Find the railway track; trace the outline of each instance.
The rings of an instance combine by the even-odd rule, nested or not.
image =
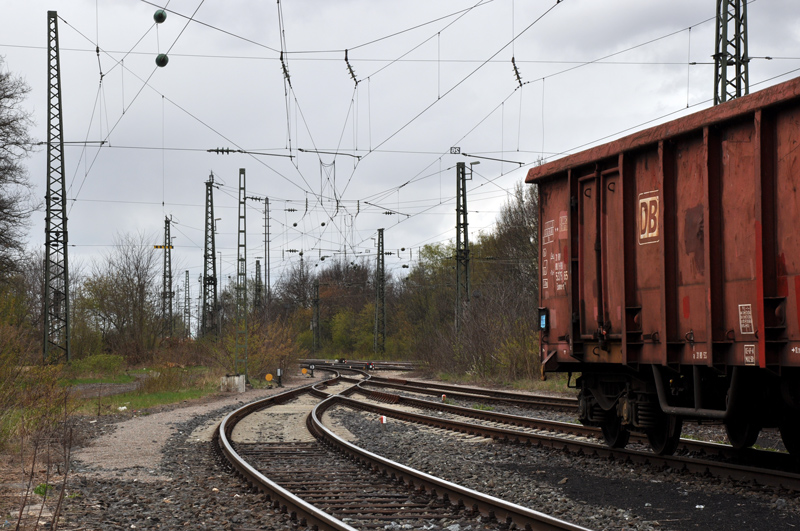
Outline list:
[[[393,389],[430,396],[437,396],[445,395],[449,398],[465,400],[479,400],[483,402],[499,403],[521,407],[546,408],[570,411],[577,409],[578,403],[575,398],[530,394],[475,387],[428,382],[404,379],[379,377],[364,367],[372,362],[351,362],[346,364],[325,362],[312,363],[315,360],[306,360],[301,364],[307,367],[313,364],[316,370],[326,370],[336,372],[350,372],[362,376],[367,385],[386,389]],[[412,370],[413,366],[401,369],[385,364],[375,366],[374,370]]]
[[[477,388],[433,384],[393,379],[391,385],[383,385],[383,379],[372,376],[359,385],[359,392],[363,393],[371,387],[388,388],[414,394],[439,396],[438,391],[452,389],[469,390],[464,393],[447,393],[447,397],[475,406],[489,405],[497,403],[520,407],[524,409],[541,408],[572,411],[577,403],[574,399],[501,392]],[[543,432],[549,432],[590,438],[602,441],[602,433],[599,428],[570,423],[518,415],[509,415],[435,401],[385,393],[385,397],[376,399],[396,403],[403,403],[422,409],[450,412],[460,416],[488,421],[492,418],[498,425],[505,424]],[[727,444],[682,438],[676,452],[683,456],[705,456],[751,467],[795,472],[799,471],[797,462],[787,453],[752,449],[737,450]],[[649,447],[646,434],[633,432],[630,438],[631,443]],[[508,402],[503,395],[514,397],[515,401]],[[356,379],[343,379],[356,383]],[[375,397],[381,396],[372,392]]]
[[[400,379],[395,379],[372,376],[367,381],[366,385],[387,389],[393,389],[426,395],[437,396],[445,395],[449,398],[467,400],[479,400],[486,403],[499,403],[523,407],[539,408],[544,407],[562,410],[577,410],[577,399],[571,398],[527,394],[472,387],[451,385]]]
[[[689,455],[667,457],[636,449],[611,449],[598,441],[599,430],[579,425],[480,410],[374,390],[371,379],[337,377],[322,383],[290,391],[250,405],[231,414],[223,421],[217,433],[218,444],[233,468],[253,487],[265,492],[273,505],[287,512],[301,524],[320,529],[374,529],[391,525],[419,527],[435,522],[481,521],[482,527],[491,521],[498,528],[555,529],[581,529],[567,523],[448,482],[390,461],[356,447],[323,423],[328,410],[346,408],[415,423],[498,441],[567,450],[577,455],[598,457],[624,463],[641,463],[652,467],[732,479],[800,491],[800,474],[780,471],[789,456],[769,452],[748,452],[748,466]],[[287,436],[269,440],[247,440],[233,436],[238,424],[260,414],[286,424],[282,407],[295,407],[295,423],[303,425],[304,437]],[[686,440],[683,446],[686,454],[732,453],[732,449],[724,445]],[[772,459],[773,471],[753,466],[756,456]]]
[[[797,465],[789,454],[754,450],[737,452],[727,445],[682,439],[680,447],[685,455],[659,456],[649,451],[634,449],[612,449],[599,441],[600,429],[573,424],[479,410],[368,390],[365,382],[358,385],[358,391],[376,402],[370,403],[349,400],[344,404],[352,408],[415,423],[472,435],[478,435],[496,440],[565,450],[582,455],[594,455],[623,462],[643,463],[658,467],[691,472],[784,488],[796,492],[800,491],[800,476]],[[413,413],[409,408],[437,411],[436,416]],[[709,458],[709,455],[720,456],[745,462],[745,464]],[[645,444],[645,435],[636,435],[633,439]],[[396,407],[388,407],[379,403],[389,403],[395,406],[407,406],[401,410]]]
[[[356,384],[335,377],[325,383],[292,390],[246,406],[228,415],[217,430],[216,441],[220,450],[234,469],[253,487],[263,491],[274,505],[287,512],[301,524],[315,528],[341,530],[383,528],[388,521],[416,528],[429,521],[480,520],[484,526],[493,521],[498,529],[510,527],[550,530],[578,530],[582,528],[532,510],[491,497],[412,469],[362,450],[338,436],[323,424],[322,419],[326,410],[348,400],[342,395],[357,391]],[[291,435],[283,425],[281,440],[236,442],[234,434],[239,424],[248,422],[247,418],[271,410],[279,415],[287,415],[278,409],[313,395],[318,402],[306,417],[307,430],[314,438]],[[342,393],[333,395],[327,391],[336,391]]]
[[[318,359],[305,359],[299,361],[301,368],[311,369],[312,365],[316,369],[321,369],[348,370],[350,369],[362,371],[372,370],[373,371],[413,371],[420,367],[418,363],[408,362],[371,361],[361,360],[340,360]]]

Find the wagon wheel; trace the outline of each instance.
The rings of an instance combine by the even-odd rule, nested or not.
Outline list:
[[[622,425],[620,416],[615,415],[609,420],[605,421],[601,426],[601,430],[605,441],[607,445],[612,448],[624,448],[628,443],[630,436],[630,431]]]
[[[682,428],[682,418],[674,415],[665,415],[660,418],[660,422],[658,422],[654,428],[650,429],[647,433],[648,440],[653,451],[659,455],[672,455],[675,451],[679,442]]]
[[[780,421],[779,429],[783,443],[787,450],[796,460],[800,460],[800,416],[796,415],[787,415]]]
[[[739,450],[751,447],[756,441],[761,430],[761,426],[745,421],[735,421],[726,423],[725,427],[728,439],[734,449]]]

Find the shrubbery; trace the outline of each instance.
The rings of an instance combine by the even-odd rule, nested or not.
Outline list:
[[[279,322],[265,323],[261,321],[249,324],[247,340],[247,373],[250,378],[262,379],[267,373],[271,373],[279,368],[286,371],[301,358],[308,356],[308,351],[298,345],[294,339],[292,330],[284,324]],[[236,360],[236,336],[232,329],[223,335],[222,341],[217,342],[210,340],[204,342],[210,365],[221,368],[229,374],[240,373],[244,373],[245,359]]]
[[[71,372],[87,376],[89,375],[98,376],[116,376],[122,371],[125,361],[122,355],[104,354],[92,355],[82,359],[72,361],[71,366]]]

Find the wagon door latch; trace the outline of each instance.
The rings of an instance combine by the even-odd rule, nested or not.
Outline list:
[[[599,351],[608,352],[608,333],[611,328],[610,323],[606,323],[596,330],[595,334],[598,341],[598,346],[592,351],[596,356],[599,355]]]
[[[691,330],[685,334],[685,340],[691,345],[693,345],[695,341],[694,339],[694,335],[693,330]]]

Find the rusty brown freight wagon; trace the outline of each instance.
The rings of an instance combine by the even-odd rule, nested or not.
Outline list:
[[[656,453],[673,453],[685,419],[724,422],[730,442],[739,449],[753,444],[762,428],[778,427],[788,451],[800,456],[800,129],[800,79],[796,79],[529,170],[526,181],[538,186],[540,206],[540,325],[542,370],[579,373],[580,421],[600,427],[609,446],[624,447],[632,430],[646,433]]]

